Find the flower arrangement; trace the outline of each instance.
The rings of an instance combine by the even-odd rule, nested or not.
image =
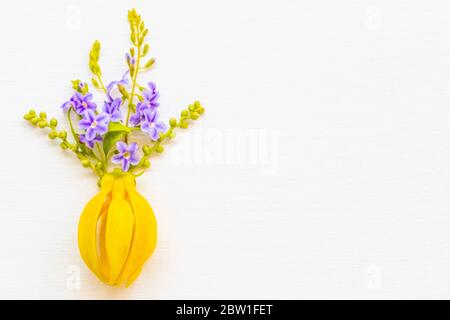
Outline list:
[[[156,220],[151,207],[145,198],[136,191],[135,179],[151,166],[149,158],[153,155],[164,151],[163,143],[175,137],[174,128],[187,128],[190,120],[196,120],[205,112],[203,107],[197,100],[181,112],[179,119],[171,118],[168,125],[160,120],[159,107],[159,93],[155,84],[151,81],[145,86],[138,82],[138,73],[150,69],[156,61],[152,58],[143,63],[149,51],[149,45],[145,41],[148,30],[137,11],[133,9],[128,12],[132,46],[126,54],[127,70],[119,80],[113,81],[105,85],[99,63],[101,42],[95,41],[89,54],[89,68],[93,75],[92,84],[105,95],[102,108],[96,103],[87,83],[79,80],[72,81],[74,93],[61,107],[67,118],[70,130],[58,130],[58,120],[53,118],[49,120],[45,112],[28,111],[24,116],[25,120],[42,129],[49,129],[48,138],[59,141],[60,148],[69,150],[75,154],[83,166],[92,170],[99,178],[100,192],[88,202],[81,215],[78,228],[78,243],[81,257],[93,273],[104,283],[115,286],[129,285],[138,277],[145,262],[155,249],[157,236]],[[145,135],[147,143],[131,141],[136,132]]]

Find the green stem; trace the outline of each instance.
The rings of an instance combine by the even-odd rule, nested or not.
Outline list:
[[[68,120],[73,138],[75,140],[76,144],[79,144],[79,140],[78,139],[75,131],[73,125],[71,118],[71,111],[73,110],[72,106],[70,109],[69,107],[68,114]]]
[[[141,47],[140,44],[137,48],[137,59],[135,69],[135,73],[133,77],[131,94],[129,99],[128,112],[126,122],[126,126],[128,127],[130,115],[131,115],[131,106],[133,105],[133,101],[135,94],[136,84],[140,66],[141,51]]]
[[[97,78],[101,86],[101,87],[106,94],[107,92],[106,88],[105,86],[100,75],[97,75]]]
[[[107,171],[108,164],[105,153],[104,154],[102,147],[101,149],[100,143],[96,143],[96,147],[98,152],[100,156],[100,159],[96,157],[98,161],[102,163],[106,171]]]

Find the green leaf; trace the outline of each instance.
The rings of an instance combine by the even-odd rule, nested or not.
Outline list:
[[[103,147],[103,148],[105,155],[108,155],[109,151],[115,146],[116,142],[123,138],[126,134],[132,131],[132,129],[118,122],[111,122],[109,125],[109,129],[104,138]]]
[[[114,131],[124,131],[128,133],[132,131],[132,129],[124,125],[119,122],[110,122],[109,127],[109,132]]]
[[[127,133],[126,131],[110,131],[112,132],[108,132],[104,137],[103,146],[103,148],[105,155],[108,155],[109,151],[115,146],[116,142],[117,142],[124,137]]]

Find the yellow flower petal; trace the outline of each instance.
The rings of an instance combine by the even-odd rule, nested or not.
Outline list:
[[[100,272],[99,261],[97,251],[97,222],[112,186],[113,179],[107,177],[102,180],[102,187],[100,192],[93,198],[86,205],[80,218],[78,229],[78,244],[81,256],[85,263],[100,280],[105,281]]]
[[[124,183],[122,178],[116,178],[112,192],[112,199],[108,211],[105,234],[105,240],[106,254],[108,259],[109,273],[109,284],[113,285],[117,285],[117,279],[121,272],[128,257],[129,252],[134,230],[134,216],[130,205],[125,198],[125,190]]]
[[[139,194],[137,192],[135,188],[135,178],[131,175],[127,175],[123,178],[125,183],[127,195],[133,211],[135,219],[135,230],[128,258],[122,273],[118,281],[119,284],[127,280],[127,287],[136,279],[140,272],[143,265],[155,249],[157,240],[157,226],[155,217],[152,209],[146,199]]]

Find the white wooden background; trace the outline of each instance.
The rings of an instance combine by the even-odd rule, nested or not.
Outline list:
[[[0,166],[0,298],[110,299],[155,298],[450,298],[450,3],[446,1],[267,0],[61,1],[14,1],[2,1],[0,13],[0,94],[2,132]],[[87,54],[95,38],[103,42],[101,62],[106,80],[118,79],[124,71],[124,53],[129,46],[126,13],[135,5],[150,29],[151,54],[157,58],[156,69],[140,78],[155,81],[160,89],[162,118],[166,120],[194,100],[200,98],[207,110],[204,118],[178,136],[154,162],[151,170],[138,180],[138,187],[154,207],[159,225],[159,245],[137,282],[129,289],[110,288],[99,283],[82,263],[77,250],[77,222],[83,206],[97,192],[96,179],[69,154],[61,151],[41,133],[20,118],[30,106],[63,119],[58,106],[71,94],[69,79],[88,79]]]

